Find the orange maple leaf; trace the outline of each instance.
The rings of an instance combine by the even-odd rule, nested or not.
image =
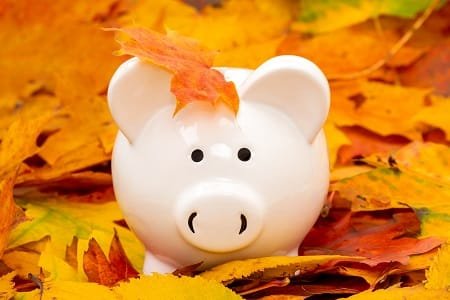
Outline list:
[[[175,96],[177,100],[175,112],[176,113],[187,104],[194,101],[207,101],[214,105],[222,102],[227,106],[236,114],[239,107],[239,98],[234,83],[226,81],[222,73],[212,68],[214,57],[217,53],[202,46],[195,40],[181,36],[171,31],[164,35],[154,31],[142,28],[122,28],[112,30],[125,33],[129,38],[127,41],[118,41],[122,48],[116,52],[119,55],[130,55],[135,56],[144,61],[154,64],[167,70],[174,75],[171,82],[171,91]]]

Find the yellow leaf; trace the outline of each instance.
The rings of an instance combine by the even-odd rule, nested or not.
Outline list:
[[[94,283],[56,280],[45,280],[42,295],[43,300],[63,299],[68,300],[72,299],[76,300],[81,299],[103,299],[107,300],[114,299],[120,300],[135,299],[172,299],[177,300],[186,299],[242,299],[231,290],[216,282],[197,277],[193,278],[189,277],[177,277],[173,275],[168,275],[154,274],[150,276],[141,276],[140,278],[132,279],[128,282],[123,282],[118,286],[111,288]],[[35,290],[27,293],[21,293],[17,299],[40,299],[39,290]]]
[[[110,158],[110,154],[106,154],[99,141],[93,139],[85,144],[78,145],[78,148],[73,149],[65,153],[60,157],[56,161],[53,166],[46,165],[40,168],[33,168],[31,171],[27,170],[24,172],[19,174],[17,180],[17,184],[26,185],[43,185],[52,181],[57,181],[71,176],[76,172],[91,166],[109,162]]]
[[[330,181],[333,182],[352,177],[373,170],[373,168],[369,166],[355,166],[351,165],[353,166],[347,166],[339,167],[332,169],[331,173],[330,174]]]
[[[15,295],[14,284],[12,281],[13,279],[16,274],[15,272],[11,272],[1,277],[0,278],[0,298],[3,299],[8,299],[12,298]]]
[[[448,167],[450,160],[450,152],[447,147],[441,145],[425,144],[412,144],[398,151],[399,155],[399,162],[397,167],[396,153],[392,154],[387,158],[380,157],[371,158],[367,161],[377,161],[381,166],[375,170],[354,176],[332,184],[331,190],[339,192],[339,199],[334,202],[335,206],[347,206],[349,201],[353,211],[367,211],[394,208],[411,207],[415,209],[421,221],[421,237],[435,236],[450,239],[449,225],[450,215],[450,186],[448,182]]]
[[[325,124],[324,129],[327,140],[328,151],[330,163],[330,168],[333,169],[335,163],[337,158],[337,154],[339,149],[342,145],[351,144],[350,140],[347,137],[343,132],[339,130],[335,124],[331,121],[327,121]]]
[[[432,101],[431,105],[424,108],[419,111],[414,117],[414,122],[419,123],[419,122],[436,127],[442,129],[445,133],[448,138],[450,135],[450,124],[449,120],[450,104],[450,98],[446,98],[434,96],[431,96]]]
[[[22,118],[18,118],[9,128],[7,133],[3,136],[0,148],[0,178],[4,177],[14,172],[21,163],[28,157],[34,154],[38,151],[38,147],[36,144],[36,140],[38,136],[43,130],[44,125],[48,122],[51,116],[50,114],[45,114],[33,120],[29,120]]]
[[[371,155],[365,159],[369,164],[376,165],[381,165],[387,167],[391,165],[399,169],[403,172],[427,178],[427,179],[447,185],[450,185],[450,157],[450,147],[441,144],[413,142],[392,154],[388,153]]]
[[[315,270],[322,265],[338,260],[358,260],[358,257],[349,257],[334,255],[318,255],[316,256],[296,256],[292,257],[284,256],[278,256],[258,258],[243,260],[229,262],[215,267],[200,274],[204,278],[222,282],[250,277],[265,278],[283,277],[293,275],[298,271],[304,273]]]
[[[194,278],[188,277],[178,277],[171,275],[154,274],[150,276],[142,276],[136,279],[132,279],[128,282],[122,283],[112,290],[117,294],[119,299],[127,300],[140,299],[199,299],[243,299],[229,289],[225,287],[221,284],[211,280],[207,280],[198,276]]]
[[[433,261],[429,269],[426,273],[427,282],[425,284],[426,289],[445,289],[450,291],[450,244],[446,244],[440,248],[438,254],[434,256]]]
[[[3,137],[8,131],[10,126],[19,119],[28,120],[28,121],[37,119],[44,114],[49,113],[53,111],[57,111],[60,106],[60,100],[52,96],[44,94],[40,95],[36,95],[31,97],[29,93],[32,94],[39,91],[40,86],[36,86],[35,82],[31,90],[21,94],[19,98],[13,97],[11,101],[13,105],[9,105],[7,99],[3,97],[0,103],[0,137]],[[54,119],[48,124],[46,124],[46,129],[53,130],[55,121]]]
[[[44,287],[42,291],[42,299],[40,296],[40,290],[36,289],[30,292],[19,293],[16,299],[31,300],[50,300],[59,299],[70,300],[89,299],[104,300],[119,299],[108,287],[96,284],[96,283],[85,282],[67,281],[56,280],[54,281],[44,281],[43,285]]]
[[[101,97],[93,97],[95,98],[78,100],[68,104],[65,110],[68,115],[61,121],[57,132],[48,138],[38,153],[48,164],[38,168],[31,168],[20,173],[17,180],[17,184],[28,185],[32,185],[41,184],[50,180],[56,180],[69,174],[86,168],[95,165],[108,162],[110,159],[113,143],[117,130],[116,126],[112,120],[105,99]]]
[[[425,107],[425,96],[431,92],[429,89],[409,88],[382,83],[376,82],[364,82],[360,84],[361,92],[358,94],[361,99],[361,103],[355,105],[348,99],[333,98],[336,100],[333,106],[334,110],[332,113],[334,122],[339,126],[345,126],[358,125],[382,135],[399,134],[415,140],[421,140],[421,133],[416,128],[413,118],[419,111]],[[348,104],[352,104],[353,107],[349,109]],[[357,95],[349,95],[354,97]]]
[[[69,200],[62,196],[51,199],[35,199],[35,201],[30,201],[26,199],[17,199],[18,204],[25,208],[27,216],[32,219],[21,224],[12,231],[9,243],[9,247],[15,247],[22,244],[39,239],[47,235],[53,236],[52,245],[55,255],[61,258],[65,257],[65,251],[66,247],[72,240],[73,236],[78,236],[81,245],[82,240],[87,241],[91,237],[94,232],[98,232],[97,236],[102,236],[96,239],[104,249],[108,249],[111,239],[114,234],[114,228],[116,228],[127,254],[134,266],[140,268],[143,262],[144,249],[142,245],[131,231],[115,224],[114,221],[123,219],[120,209],[115,201],[93,204],[68,201]]]
[[[2,258],[3,262],[10,268],[14,270],[17,274],[23,278],[27,278],[29,273],[34,274],[40,274],[40,268],[38,265],[41,253],[45,250],[50,240],[50,236],[46,236],[42,238],[42,239],[21,245],[17,247],[6,250]]]
[[[64,128],[55,134],[50,136],[39,152],[40,156],[52,166],[66,155],[75,151],[79,152],[82,146],[99,141],[99,138],[105,133],[109,135],[110,128],[116,130],[105,99],[101,97],[94,97],[93,99],[85,100],[79,100],[69,104],[67,110],[70,115]],[[104,155],[99,160],[106,160]]]
[[[275,38],[261,42],[256,42],[248,45],[238,46],[231,49],[220,51],[217,56],[214,62],[214,65],[220,67],[237,67],[255,69],[268,59],[277,55],[277,49],[281,41],[280,36]]]
[[[38,264],[45,271],[49,272],[50,276],[45,279],[52,280],[57,280],[78,281],[82,281],[83,277],[82,275],[77,273],[78,272],[65,261],[54,253],[52,244],[51,242],[47,244],[45,250],[41,254]],[[54,236],[54,240],[58,238],[58,236]]]

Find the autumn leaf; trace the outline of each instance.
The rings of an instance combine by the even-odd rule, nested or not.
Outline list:
[[[98,283],[103,285],[110,286],[114,285],[118,281],[120,280],[117,274],[113,271],[111,266],[102,250],[94,238],[89,241],[89,246],[88,250],[84,253],[83,262],[83,267],[89,281]]]
[[[450,258],[450,248],[449,243],[440,248],[438,253],[433,259],[433,261],[429,269],[426,274],[427,281],[424,286],[428,289],[444,289],[448,290],[450,286],[450,264],[449,266]]]
[[[334,254],[353,256],[362,256],[368,259],[360,261],[373,267],[381,263],[398,262],[407,265],[409,256],[425,253],[439,246],[443,241],[434,238],[418,239],[411,237],[418,234],[420,230],[420,222],[413,211],[381,214],[369,214],[365,213],[353,214],[347,211],[342,212],[334,211],[329,214],[327,219],[320,219],[314,227],[309,233],[301,245],[299,251],[301,255]]]
[[[447,137],[450,136],[450,123],[448,120],[448,113],[450,110],[450,98],[437,97],[431,97],[431,101],[432,105],[430,105],[422,109],[413,117],[414,119],[413,121],[419,124],[421,123],[432,127],[441,129]]]
[[[318,32],[331,31],[357,23],[362,22],[370,18],[375,18],[381,15],[389,15],[407,18],[412,18],[419,12],[427,8],[433,0],[423,0],[410,2],[406,1],[392,1],[386,0],[376,1],[366,0],[350,1],[340,0],[331,2],[322,0],[317,1],[307,0],[303,0],[299,17],[300,23],[295,27],[303,31],[309,31]]]
[[[21,164],[24,160],[37,152],[39,148],[36,142],[39,135],[44,129],[44,125],[48,122],[51,117],[51,114],[45,114],[31,121],[23,118],[19,118],[10,126],[8,130],[2,138],[0,149],[0,178],[4,178],[15,174]]]
[[[127,229],[116,225],[113,221],[120,220],[123,218],[116,202],[110,201],[114,198],[104,199],[103,203],[85,203],[78,201],[70,201],[66,196],[61,198],[45,199],[39,199],[39,201],[30,201],[26,199],[18,199],[17,203],[26,209],[27,215],[30,220],[22,223],[13,230],[10,237],[8,247],[16,247],[22,244],[36,240],[48,235],[56,237],[52,242],[55,255],[61,258],[65,257],[66,246],[71,243],[73,236],[77,236],[79,240],[78,248],[79,254],[87,249],[88,240],[93,237],[96,239],[103,248],[109,247],[114,231],[115,227],[126,249],[131,262],[136,266],[141,266],[143,259],[143,247],[134,235]],[[103,197],[111,197],[110,192],[102,193]]]
[[[345,199],[351,202],[352,210],[370,210],[411,207],[417,210],[422,225],[421,236],[440,236],[448,239],[448,221],[450,193],[446,178],[449,155],[448,147],[430,144],[413,144],[408,147],[399,151],[399,159],[398,168],[395,154],[391,154],[385,161],[385,166],[381,166],[375,170],[335,183],[332,189],[339,192],[339,197],[337,205],[347,205],[340,199]],[[379,157],[376,162],[383,162],[383,158]],[[409,158],[406,162],[403,157]],[[445,184],[440,183],[443,179]]]
[[[326,255],[322,256],[310,256],[288,257],[276,257],[278,256],[251,259],[229,262],[218,266],[204,272],[200,276],[207,279],[215,280],[221,282],[225,282],[255,276],[258,278],[272,278],[293,275],[298,271],[301,273],[311,272],[317,269],[322,265],[331,264],[336,261],[350,260],[351,261],[357,261],[363,259],[360,257],[350,257],[335,255]]]
[[[339,74],[344,74],[359,71],[374,64],[379,60],[385,57],[388,50],[400,38],[398,26],[387,24],[388,27],[383,29],[383,38],[380,38],[380,32],[370,23],[365,23],[357,26],[344,28],[333,32],[317,35],[311,37],[293,33],[289,34],[281,43],[277,51],[278,54],[291,54],[303,56],[315,62],[324,72],[328,76]],[[389,62],[389,67],[393,67],[398,68],[408,66],[415,62],[423,55],[426,50],[421,44],[416,45],[407,45],[399,50],[392,58]],[[369,78],[378,79],[382,79],[386,82],[391,82],[395,81],[395,74],[391,74],[388,70],[383,70],[369,75]],[[339,81],[334,84],[344,84]],[[335,47],[338,43],[341,47]],[[365,78],[356,78],[361,80]]]
[[[82,281],[84,276],[75,269],[67,262],[63,258],[59,257],[55,251],[53,243],[49,242],[46,246],[45,250],[40,255],[38,264],[47,275],[46,278],[50,280],[59,280],[78,281]]]
[[[9,299],[13,297],[15,295],[14,284],[12,281],[13,277],[17,274],[15,272],[11,272],[7,274],[0,277],[0,297],[4,299]]]
[[[95,299],[104,300],[114,299],[115,295],[113,292],[106,287],[95,283],[85,282],[53,280],[53,281],[43,282],[43,290],[36,289],[30,292],[22,292],[17,295],[17,299],[27,300],[42,299],[46,300],[55,299],[76,299],[91,298],[95,295]]]
[[[4,264],[15,271],[17,275],[23,278],[27,278],[29,274],[39,274],[40,270],[39,261],[42,253],[46,250],[47,246],[50,241],[50,236],[46,235],[41,239],[27,243],[21,245],[16,247],[7,249],[4,253],[2,260]]]
[[[447,172],[450,166],[450,149],[443,145],[431,143],[422,143],[414,142],[405,147],[389,153],[374,154],[364,159],[365,161],[376,166],[394,167],[405,173],[427,178],[428,179],[435,182],[439,182],[446,185],[450,183],[450,174]]]
[[[109,254],[109,259],[111,266],[114,271],[118,275],[120,279],[126,279],[135,277],[139,274],[135,269],[129,260],[121,243],[118,234],[115,230],[113,239],[111,243]]]
[[[450,295],[449,291],[443,290],[429,290],[424,288],[423,286],[405,287],[396,286],[386,289],[382,289],[375,291],[369,291],[363,292],[347,298],[345,299],[358,300],[377,300],[381,299],[392,300],[401,300],[406,299],[417,300],[434,298],[441,299],[448,299]]]
[[[113,290],[121,297],[118,299],[165,299],[169,298],[178,299],[243,299],[221,284],[212,280],[208,280],[201,277],[177,277],[173,275],[166,275],[154,274],[150,276],[141,276],[140,278],[132,279],[126,283],[122,283]]]
[[[450,88],[448,84],[448,81],[450,77],[450,72],[449,67],[450,61],[448,57],[448,49],[450,45],[450,41],[448,39],[444,39],[437,44],[432,46],[430,50],[414,64],[406,67],[405,69],[400,72],[400,77],[402,84],[409,86],[414,86],[428,88],[433,87],[436,93],[443,96],[450,96]]]
[[[337,131],[347,139],[347,144],[341,144],[338,150],[337,148],[335,155],[337,156],[337,165],[346,165],[352,162],[355,158],[360,158],[375,153],[388,152],[399,149],[403,146],[407,145],[410,141],[408,138],[400,135],[388,135],[384,136],[371,131],[359,126],[341,126]]]
[[[97,242],[94,238],[89,240],[89,247],[83,256],[83,268],[89,281],[108,286],[112,286],[118,282],[130,278],[136,277],[138,273],[134,268],[128,259],[121,244],[116,231],[115,231],[109,252],[109,261]]]
[[[226,81],[223,75],[218,71],[210,68],[213,64],[214,52],[208,50],[200,45],[194,40],[180,36],[170,30],[166,36],[159,33],[141,28],[123,28],[117,30],[127,35],[131,39],[120,42],[121,48],[118,52],[119,55],[132,55],[138,57],[144,61],[154,64],[165,69],[174,74],[171,84],[171,92],[175,95],[177,102],[175,113],[189,103],[195,101],[205,101],[215,105],[222,102],[234,112],[237,113],[239,105],[239,99],[234,84]]]
[[[331,117],[338,126],[345,126],[358,125],[384,136],[392,134],[399,134],[412,139],[420,139],[420,132],[416,130],[412,118],[423,108],[425,108],[425,98],[430,92],[430,90],[397,86],[374,82],[362,82],[360,86],[360,93],[351,96],[346,99],[336,99],[335,108],[336,108]],[[356,99],[358,95],[361,102],[357,103],[351,99]],[[347,103],[352,103],[353,109],[348,109]],[[393,101],[396,104],[394,113],[392,106]]]
[[[236,293],[251,299],[359,298],[366,299],[399,299],[448,298],[449,181],[448,58],[448,25],[450,5],[429,1],[320,1],[298,0],[222,1],[198,9],[176,0],[142,1],[102,0],[91,3],[80,1],[53,1],[8,0],[0,2],[0,183],[0,249],[6,245],[0,260],[0,298],[35,299],[138,299],[202,299],[206,298],[241,299]],[[115,279],[138,275],[132,269],[142,267],[144,248],[128,228],[113,195],[110,160],[117,130],[107,108],[106,91],[111,75],[126,58],[112,55],[117,46],[112,32],[100,30],[107,27],[131,29],[133,34],[118,33],[120,40],[142,55],[167,53],[150,62],[179,75],[175,90],[189,101],[209,101],[214,104],[223,103],[235,111],[239,108],[235,89],[210,67],[215,66],[255,68],[274,55],[291,54],[303,56],[315,62],[331,80],[332,105],[325,128],[331,165],[331,187],[326,207],[300,249],[307,256],[258,258],[226,263],[200,273],[193,265],[181,269],[180,278],[170,275],[143,276],[114,285]],[[161,43],[140,44],[143,29],[170,33],[158,36]],[[23,217],[17,217],[13,194],[18,205],[26,211],[26,221],[13,228]],[[109,287],[88,281],[100,277]],[[186,76],[188,68],[201,69],[193,75]],[[202,76],[212,78],[212,82],[201,82]]]
[[[58,280],[44,281],[44,288],[42,292],[42,299],[73,299],[92,298],[95,294],[95,299],[103,299],[107,300],[112,299],[189,299],[243,299],[220,284],[214,281],[204,279],[200,277],[177,277],[173,275],[167,275],[155,274],[151,276],[142,276],[120,284],[119,286],[112,288],[89,282],[64,281]],[[39,290],[25,293],[20,293],[20,299],[34,299],[39,298]]]
[[[332,168],[335,164],[338,157],[338,152],[343,146],[351,144],[351,142],[347,136],[340,130],[339,131],[338,127],[331,121],[325,123],[324,129],[327,139],[328,149],[328,153],[330,161],[330,165]],[[340,160],[342,160],[342,155],[340,155]]]
[[[78,238],[75,236],[74,236],[71,243],[69,243],[71,244],[66,246],[66,250],[64,260],[73,268],[77,270],[78,268]]]
[[[14,181],[13,177],[8,179],[4,179],[0,181],[0,259],[2,256],[4,251],[8,244],[10,233],[14,226],[24,220],[24,216],[23,212],[15,203],[13,197],[13,189]]]

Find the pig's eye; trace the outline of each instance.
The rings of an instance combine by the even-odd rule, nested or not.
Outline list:
[[[249,161],[251,157],[251,151],[247,148],[240,148],[238,152],[238,158],[242,161]]]
[[[199,162],[203,160],[204,156],[204,155],[203,151],[199,149],[196,149],[192,151],[191,156],[192,161],[197,162]]]

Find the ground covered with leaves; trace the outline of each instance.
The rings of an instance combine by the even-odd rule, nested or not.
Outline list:
[[[0,298],[35,299],[160,299],[164,298],[207,299],[261,298],[266,299],[409,299],[450,298],[450,58],[450,5],[443,1],[314,1],[310,0],[188,1],[162,0],[154,1],[104,0],[97,1],[0,0],[0,249]],[[108,110],[105,95],[109,80],[115,70],[127,57],[115,56],[117,32],[101,30],[136,25],[162,32],[168,29],[196,39],[211,49],[219,50],[213,65],[254,68],[276,54],[297,54],[311,59],[323,69],[331,84],[332,106],[325,128],[331,164],[331,182],[328,202],[320,218],[300,247],[298,257],[272,257],[230,262],[202,272],[195,271],[197,266],[187,266],[171,275],[140,275],[144,252],[143,246],[128,228],[115,201],[111,183],[110,160],[116,129]]]

